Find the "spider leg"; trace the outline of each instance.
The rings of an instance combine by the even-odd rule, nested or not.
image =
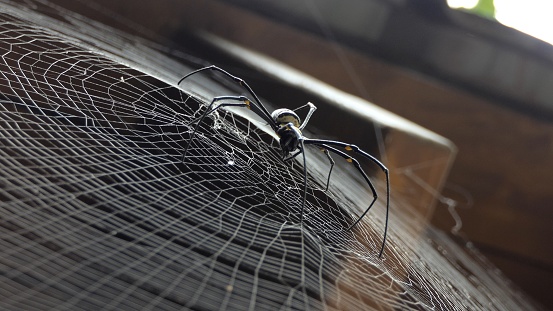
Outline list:
[[[302,149],[298,149],[298,151],[291,155],[285,157],[284,156],[282,160],[285,162],[286,162],[294,158],[298,155],[303,151]]]
[[[333,168],[335,164],[335,162],[328,151],[328,149],[326,148],[321,148],[321,151],[324,152],[327,157],[329,161],[331,166],[330,167],[328,176],[326,185],[325,192],[327,192],[329,187],[330,179]]]
[[[275,132],[277,130],[277,126],[273,120],[271,115],[250,86],[242,79],[231,74],[217,66],[213,65],[204,67],[191,72],[186,75],[179,80],[177,84],[178,85],[187,78],[193,75],[204,71],[211,70],[220,72],[241,86],[252,96],[254,105],[251,107],[254,112],[264,119],[272,128]]]
[[[301,109],[308,106],[309,108],[309,110],[304,120],[300,126],[299,125],[299,130],[303,130],[306,126],[309,120],[317,108],[313,103],[309,102],[308,103],[293,110],[294,111]]]
[[[302,203],[300,218],[300,225],[303,226],[304,212],[306,200],[307,190],[307,175],[306,158],[304,140],[300,138],[301,151],[303,159],[304,189],[304,193]]]
[[[347,161],[353,164],[363,177],[368,184],[373,194],[373,199],[369,206],[363,213],[347,230],[350,230],[359,223],[362,218],[368,213],[377,199],[377,193],[375,188],[370,180],[360,165],[358,161],[342,151],[330,146],[344,147],[343,148],[348,151],[352,151],[370,160],[382,169],[386,177],[386,215],[383,239],[381,249],[378,256],[381,257],[385,246],[387,235],[389,214],[390,192],[389,171],[381,162],[371,155],[361,149],[355,145],[337,141],[316,139],[309,139],[305,138],[304,143],[318,146],[328,150],[342,157]]]
[[[369,178],[361,167],[360,163],[356,159],[351,157],[347,154],[337,149],[327,145],[322,144],[317,146],[321,147],[319,148],[324,148],[324,150],[331,151],[336,154],[344,158],[348,162],[352,163],[361,174],[362,176],[368,184],[373,194],[373,199],[368,207],[365,211],[347,230],[351,230],[368,212],[378,197],[376,189],[372,183]]]
[[[221,96],[217,97],[214,97],[204,113],[202,115],[199,120],[196,124],[190,137],[186,145],[182,155],[182,161],[183,163],[187,152],[196,133],[200,125],[206,116],[219,109],[219,108],[232,106],[237,107],[250,107],[251,101],[247,98],[243,96]],[[241,101],[238,103],[222,103],[218,105],[214,108],[212,108],[215,103],[224,100],[230,100]]]
[[[299,142],[300,145],[297,151],[291,155],[285,156],[283,157],[282,161],[285,162],[289,161],[297,156],[301,153],[302,153],[303,161],[303,169],[304,189],[304,195],[303,195],[301,211],[300,218],[300,224],[303,225],[303,218],[305,205],[306,201],[307,185],[307,175],[306,156],[304,150],[304,144],[303,139],[300,139]]]

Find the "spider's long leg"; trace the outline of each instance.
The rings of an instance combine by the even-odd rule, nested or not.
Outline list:
[[[301,146],[297,149],[299,150],[293,154],[283,158],[282,161],[286,162],[291,160],[293,159],[301,153],[303,154],[303,167],[304,191],[304,195],[303,195],[301,211],[300,218],[300,224],[304,225],[303,224],[303,217],[306,200],[307,186],[307,175],[306,156],[304,150],[305,150],[304,146],[303,139],[299,139],[300,145]]]
[[[191,72],[180,79],[177,84],[178,85],[187,78],[195,74],[208,70],[212,70],[220,72],[228,77],[241,86],[252,96],[254,104],[252,108],[256,108],[255,112],[263,118],[272,128],[275,132],[277,130],[277,126],[272,119],[271,115],[261,102],[260,100],[251,87],[242,79],[231,74],[217,66],[212,65],[210,66],[204,67]]]
[[[215,97],[211,102],[196,124],[186,145],[182,155],[182,161],[183,163],[187,152],[196,133],[200,125],[206,116],[211,113],[219,109],[219,108],[232,106],[237,107],[250,107],[250,101],[246,97],[242,96],[221,96],[219,97]],[[236,103],[223,103],[218,105],[214,108],[212,108],[215,103],[224,100],[230,100],[241,101]]]
[[[378,256],[381,257],[386,243],[388,226],[390,198],[390,191],[389,172],[386,166],[377,159],[371,155],[354,145],[338,141],[315,139],[305,139],[304,144],[313,144],[325,148],[346,159],[348,162],[351,161],[362,175],[369,185],[374,196],[373,200],[369,206],[364,212],[347,230],[350,230],[359,223],[361,219],[365,216],[373,205],[377,198],[376,190],[357,160],[351,157],[345,153],[329,146],[334,146],[342,147],[348,151],[352,151],[370,160],[382,169],[386,177],[386,210],[385,225],[382,245]]]
[[[351,230],[354,226],[358,224],[361,219],[366,215],[371,208],[378,197],[376,189],[362,168],[360,164],[356,159],[351,157],[346,153],[325,144],[315,144],[324,150],[331,151],[345,159],[349,162],[352,163],[361,174],[369,186],[373,194],[373,199],[368,208],[364,212],[347,230]]]
[[[309,120],[317,108],[313,103],[309,102],[308,103],[293,110],[294,111],[301,109],[305,107],[309,107],[309,110],[304,120],[300,126],[299,125],[299,130],[303,130],[306,126]]]
[[[300,225],[303,226],[304,211],[306,202],[307,190],[307,173],[305,148],[303,139],[301,139],[300,142],[303,159],[304,188],[304,192],[300,217]]]
[[[302,152],[302,150],[300,149],[293,154],[283,158],[282,160],[285,162],[286,162],[294,158]]]
[[[321,148],[322,152],[324,152],[327,157],[329,161],[331,166],[330,167],[328,175],[327,180],[325,191],[326,192],[328,191],[331,175],[335,162],[328,151],[328,149],[326,148]]]

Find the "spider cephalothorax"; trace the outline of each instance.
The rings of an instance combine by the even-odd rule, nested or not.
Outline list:
[[[218,71],[234,81],[244,88],[252,99],[241,95],[215,96],[204,113],[196,124],[184,149],[182,156],[183,161],[200,124],[207,115],[223,107],[245,107],[252,110],[268,124],[278,136],[283,160],[287,162],[302,153],[303,158],[304,197],[302,202],[300,219],[303,225],[303,220],[307,189],[307,175],[305,149],[305,145],[313,145],[319,147],[327,156],[331,165],[326,186],[327,190],[330,182],[330,176],[334,163],[329,152],[339,156],[355,166],[369,186],[373,195],[373,199],[363,213],[347,230],[352,230],[369,211],[377,199],[377,191],[357,160],[338,148],[342,148],[349,152],[353,152],[371,161],[381,168],[386,176],[386,220],[382,245],[378,256],[382,255],[386,241],[390,198],[388,169],[374,157],[354,145],[338,141],[322,139],[311,139],[303,136],[302,132],[317,107],[310,102],[294,110],[298,110],[308,106],[309,110],[303,123],[293,110],[283,108],[275,110],[271,115],[258,97],[244,80],[231,74],[216,66],[208,66],[191,72],[179,80],[178,84],[191,75],[208,70]]]

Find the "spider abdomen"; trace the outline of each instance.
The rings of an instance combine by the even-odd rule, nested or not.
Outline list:
[[[298,149],[299,143],[302,136],[301,131],[291,122],[279,125],[279,127],[275,133],[280,137],[280,145],[284,156],[288,155],[291,152]]]

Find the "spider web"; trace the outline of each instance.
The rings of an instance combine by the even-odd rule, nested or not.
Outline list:
[[[224,110],[212,114],[202,123],[183,163],[181,154],[195,124],[210,99],[226,87],[200,76],[189,88],[176,88],[180,73],[193,70],[166,57],[156,49],[42,1],[28,1],[24,7],[5,1],[0,11],[0,76],[0,185],[0,308],[7,310],[92,310],[131,310],[314,309],[349,310],[388,309],[533,309],[532,302],[522,295],[469,244],[461,249],[442,232],[429,227],[423,241],[417,237],[424,227],[418,216],[404,211],[392,217],[388,243],[382,260],[377,257],[383,233],[384,205],[380,200],[356,231],[344,230],[366,203],[368,194],[354,169],[338,166],[329,192],[324,191],[328,169],[327,159],[321,152],[308,152],[309,185],[304,226],[299,222],[303,184],[301,163],[282,163],[276,140],[248,119]],[[393,197],[392,210],[406,203],[401,198]],[[377,182],[381,194],[383,183]]]

